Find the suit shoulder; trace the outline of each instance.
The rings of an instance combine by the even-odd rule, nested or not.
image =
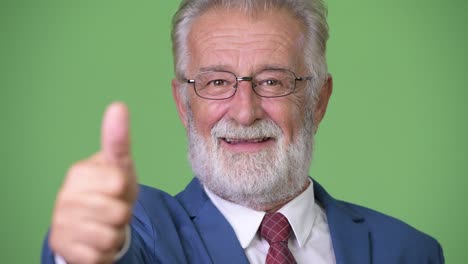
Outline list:
[[[135,204],[134,212],[138,217],[142,211],[146,214],[151,216],[157,214],[155,215],[168,214],[172,214],[176,211],[183,210],[183,209],[178,200],[173,196],[162,190],[152,187],[140,184],[139,187],[139,191],[136,203]]]
[[[150,223],[154,222],[157,218],[160,222],[162,218],[166,224],[178,224],[179,221],[185,220],[186,212],[177,199],[173,196],[159,189],[140,184],[137,200],[135,201],[133,211],[133,217],[140,222],[145,224],[145,226],[150,227]]]
[[[440,259],[439,263],[443,263],[443,256],[442,249],[438,241],[429,235],[400,220],[396,218],[366,207],[342,201],[338,201],[339,206],[351,213],[353,215],[360,218],[369,228],[374,245],[378,249],[387,250],[390,255],[393,248],[398,253],[404,252],[415,257],[427,256],[426,257],[432,256],[428,259]]]
[[[175,199],[174,197],[166,192],[156,188],[141,184],[139,184],[139,192],[137,200],[140,201],[145,202],[148,200],[152,200],[156,198],[167,200]]]
[[[395,237],[400,239],[403,238],[412,240],[416,240],[420,242],[435,242],[435,239],[419,230],[404,222],[394,217],[388,215],[366,207],[347,202],[342,201],[338,201],[342,207],[351,212],[355,215],[361,216],[370,228],[372,232],[376,232],[383,235],[387,236],[388,238]]]

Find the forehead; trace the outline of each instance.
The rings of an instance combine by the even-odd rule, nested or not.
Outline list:
[[[215,67],[239,73],[257,71],[267,67],[286,68],[293,71],[302,65],[302,54],[301,49],[304,39],[303,34],[304,26],[286,10],[273,9],[251,16],[240,10],[231,10],[214,8],[207,11],[195,19],[188,36],[188,47],[190,55],[188,71],[198,71],[205,68]]]

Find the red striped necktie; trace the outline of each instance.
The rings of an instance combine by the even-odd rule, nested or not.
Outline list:
[[[288,239],[291,232],[291,227],[286,217],[280,213],[267,213],[264,217],[260,228],[261,236],[267,240],[270,245],[266,259],[266,264],[293,264],[297,263],[288,247]]]

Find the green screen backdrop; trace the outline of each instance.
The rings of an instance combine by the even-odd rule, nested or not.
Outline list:
[[[0,263],[38,263],[42,241],[48,227],[56,193],[68,168],[73,162],[87,157],[98,149],[101,117],[106,105],[115,100],[125,101],[131,109],[133,150],[140,182],[163,189],[172,194],[181,190],[192,176],[187,160],[185,134],[172,100],[170,82],[173,75],[170,38],[170,19],[178,5],[178,1],[42,0],[1,0],[0,5],[0,156],[1,190]],[[399,218],[438,239],[444,248],[447,263],[466,263],[468,256],[466,188],[468,167],[467,89],[468,3],[461,0],[358,0],[354,1],[328,0],[330,32],[328,55],[329,68],[334,77],[334,91],[327,114],[318,132],[314,160],[310,173],[335,197],[370,207]]]

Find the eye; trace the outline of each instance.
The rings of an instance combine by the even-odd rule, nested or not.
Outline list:
[[[208,82],[208,85],[219,86],[227,86],[229,83],[229,81],[221,79],[214,79],[216,80],[212,80]]]
[[[276,86],[281,85],[280,81],[273,79],[268,79],[264,80],[260,82],[259,81],[259,85],[264,86]]]

